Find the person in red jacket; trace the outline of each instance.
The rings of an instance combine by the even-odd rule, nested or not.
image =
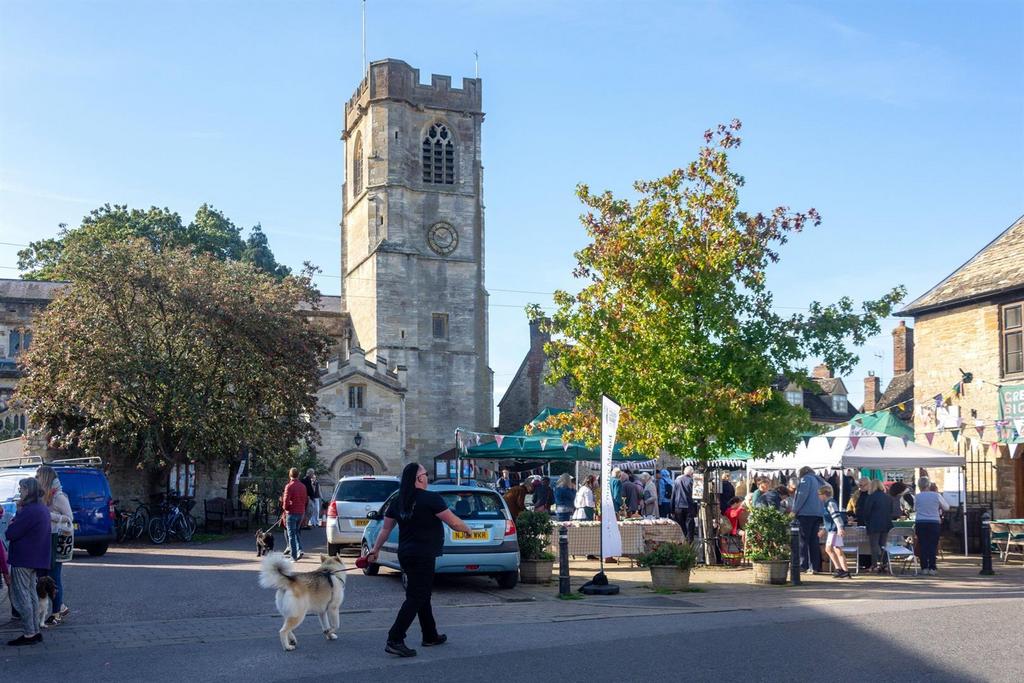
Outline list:
[[[306,488],[299,478],[299,469],[292,467],[289,472],[290,482],[286,485],[282,498],[283,518],[282,522],[285,529],[291,556],[294,562],[301,559],[303,554],[299,536],[301,523],[306,510],[308,499]]]

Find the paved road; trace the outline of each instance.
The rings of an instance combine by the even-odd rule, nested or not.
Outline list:
[[[102,558],[79,558],[67,568],[68,602],[76,612],[70,622],[47,634],[44,647],[0,650],[0,680],[109,680],[328,680],[340,673],[362,680],[458,681],[511,680],[543,667],[545,680],[618,680],[656,676],[671,680],[844,680],[1017,681],[1024,670],[1024,654],[989,649],[985,643],[1019,640],[1024,589],[1008,581],[964,589],[933,582],[888,593],[846,586],[803,589],[766,588],[743,594],[723,588],[703,594],[559,602],[547,591],[500,591],[486,579],[442,581],[437,588],[436,613],[451,642],[408,661],[388,657],[382,651],[386,630],[402,597],[397,577],[350,575],[339,641],[324,642],[312,617],[299,630],[299,651],[282,653],[275,634],[281,619],[274,614],[272,592],[255,586],[255,557],[247,538],[229,543],[181,548],[116,548]]]

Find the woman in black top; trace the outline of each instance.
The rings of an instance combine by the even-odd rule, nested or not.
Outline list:
[[[456,531],[469,532],[469,527],[449,509],[440,495],[427,490],[427,471],[418,463],[410,463],[404,468],[398,495],[386,510],[382,528],[366,558],[371,563],[376,562],[379,551],[397,523],[399,530],[398,560],[407,579],[405,599],[389,632],[385,652],[404,657],[416,656],[416,651],[406,646],[404,642],[406,633],[413,620],[418,616],[422,633],[422,645],[426,647],[446,643],[446,635],[438,634],[430,603],[436,558],[441,556],[444,542],[443,522]]]

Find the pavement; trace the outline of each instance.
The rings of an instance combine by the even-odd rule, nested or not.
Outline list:
[[[350,572],[338,641],[324,641],[314,616],[298,628],[299,650],[283,653],[276,636],[281,620],[273,607],[273,593],[256,585],[258,561],[249,535],[204,544],[114,546],[100,559],[79,554],[65,567],[66,601],[74,612],[66,623],[44,632],[44,644],[25,648],[0,647],[0,680],[20,680],[40,676],[67,681],[214,678],[221,680],[320,680],[343,672],[367,680],[506,680],[543,668],[546,679],[609,680],[655,674],[675,680],[722,680],[723,675],[755,680],[863,680],[865,675],[885,680],[1018,681],[1024,665],[1020,648],[994,647],[1019,637],[1024,605],[1024,566],[996,564],[996,576],[979,577],[978,559],[950,556],[940,561],[939,577],[863,576],[841,582],[828,576],[805,576],[801,587],[753,586],[750,569],[702,568],[691,573],[692,592],[661,594],[650,589],[649,572],[625,563],[605,566],[610,580],[622,588],[620,596],[560,600],[556,584],[500,590],[494,581],[481,577],[440,577],[432,599],[437,620],[451,642],[404,661],[382,653],[386,632],[403,597],[398,574],[384,569],[377,578]],[[325,541],[323,530],[313,530],[304,541],[308,556],[298,564],[312,570]],[[597,572],[598,562],[572,561],[573,590]],[[0,625],[0,641],[18,635],[11,625]],[[420,635],[415,624],[407,642],[417,648]]]

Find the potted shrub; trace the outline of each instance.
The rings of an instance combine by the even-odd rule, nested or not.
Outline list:
[[[648,567],[651,573],[652,585],[655,590],[686,590],[689,585],[690,572],[696,564],[697,558],[696,553],[690,543],[661,542],[654,545],[651,550],[638,556],[637,563],[641,566]]]
[[[754,583],[781,585],[786,583],[790,557],[790,543],[789,518],[783,513],[773,507],[757,507],[752,510],[745,527],[745,555],[752,563],[754,570]]]
[[[521,557],[520,566],[520,575],[522,583],[546,583],[551,581],[555,556],[546,550],[553,527],[550,515],[543,512],[525,511],[516,518],[517,534]]]

